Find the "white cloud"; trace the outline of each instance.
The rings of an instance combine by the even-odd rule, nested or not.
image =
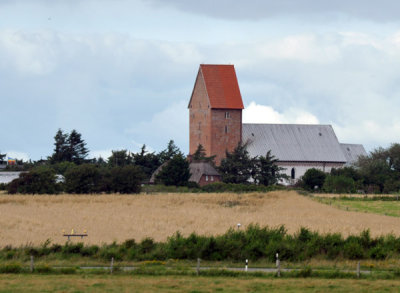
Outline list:
[[[16,159],[25,161],[29,161],[30,158],[28,154],[27,153],[18,151],[11,150],[4,153],[6,153],[7,154],[6,159],[8,159],[8,157],[13,158],[11,159]]]
[[[253,101],[244,109],[243,114],[243,123],[262,123],[281,124],[279,123],[288,124],[292,123],[297,124],[318,124],[319,122],[316,116],[304,110],[300,109],[291,108],[281,113],[275,110],[270,106],[261,105],[257,104]]]
[[[105,160],[106,160],[111,156],[112,152],[112,150],[116,150],[119,148],[114,148],[116,149],[99,150],[96,150],[90,151],[90,153],[88,157],[93,158],[100,158],[100,157]]]
[[[126,130],[127,133],[139,138],[141,141],[145,141],[150,145],[149,149],[160,149],[165,147],[168,141],[172,139],[184,152],[188,150],[189,123],[188,108],[187,110],[188,101],[183,100],[172,104],[160,112],[153,115],[150,120],[140,122]]]

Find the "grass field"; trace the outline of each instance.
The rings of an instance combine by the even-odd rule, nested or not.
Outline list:
[[[173,276],[120,276],[98,275],[0,275],[0,292],[194,292],[305,292],[397,292],[400,285],[400,280],[348,280],[334,279],[330,280],[322,279],[275,279],[253,278],[199,277]]]
[[[373,200],[366,198],[354,198],[350,199],[345,197],[332,198],[320,197],[315,197],[319,202],[334,206],[340,209],[346,210],[369,213],[378,214],[396,217],[400,217],[400,201],[394,200],[391,201]]]
[[[243,228],[252,223],[274,227],[284,224],[289,233],[295,233],[302,227],[321,232],[340,232],[344,235],[357,234],[366,229],[370,229],[372,236],[391,233],[400,235],[400,218],[380,215],[348,211],[316,201],[309,197],[300,195],[293,191],[278,191],[266,193],[234,194],[180,194],[102,195],[0,195],[0,246],[10,245],[17,246],[29,243],[38,245],[49,239],[54,243],[65,243],[66,238],[62,236],[62,231],[70,232],[72,228],[78,233],[86,229],[90,237],[83,239],[73,239],[89,244],[109,243],[115,241],[120,242],[132,238],[140,240],[146,237],[151,237],[158,241],[164,240],[179,230],[185,235],[195,232],[206,235],[224,234],[229,228],[236,228],[237,223],[241,223]]]

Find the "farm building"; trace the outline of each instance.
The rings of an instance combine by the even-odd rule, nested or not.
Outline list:
[[[210,65],[202,64],[199,69],[189,104],[189,153],[193,154],[200,143],[205,149],[207,156],[215,155],[217,165],[224,158],[226,150],[232,152],[239,142],[247,143],[249,153],[252,157],[264,155],[269,151],[279,160],[278,165],[285,168],[285,173],[294,181],[301,177],[309,168],[317,168],[329,173],[332,168],[339,168],[352,163],[361,155],[366,155],[364,147],[359,144],[340,144],[331,125],[268,124],[242,124],[242,117],[243,103],[235,70],[233,65]]]
[[[206,162],[192,162],[189,164],[190,174],[189,182],[194,182],[202,186],[212,183],[221,182],[221,178],[219,174],[216,170],[210,163]],[[149,181],[150,184],[156,184],[156,177],[163,168],[168,162],[166,162],[156,169],[152,175]]]

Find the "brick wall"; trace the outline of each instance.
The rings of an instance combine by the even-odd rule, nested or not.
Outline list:
[[[199,144],[202,144],[206,151],[207,156],[211,155],[211,129],[210,125],[211,119],[211,111],[206,89],[203,77],[200,71],[199,71],[194,88],[189,106],[189,154],[193,154],[196,150]]]
[[[211,114],[211,153],[216,156],[215,162],[218,166],[221,160],[225,157],[226,149],[231,153],[241,140],[242,132],[242,110],[238,109],[212,109]]]
[[[202,144],[206,151],[207,156],[217,155],[215,161],[218,166],[222,158],[224,158],[226,150],[231,152],[241,140],[242,132],[242,109],[211,109],[204,81],[201,71],[198,72],[189,107],[189,154],[193,154],[196,150],[199,144]]]

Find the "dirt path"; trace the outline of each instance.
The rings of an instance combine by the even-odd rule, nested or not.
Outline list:
[[[200,234],[221,234],[241,222],[242,229],[252,222],[274,227],[284,224],[290,233],[296,232],[301,226],[322,232],[340,232],[346,235],[359,233],[368,227],[373,235],[392,233],[400,236],[400,218],[340,210],[317,202],[293,192],[272,192],[263,194],[257,193],[240,195],[234,194],[169,194],[147,195],[79,195],[37,196],[18,196],[0,195],[0,246],[11,244],[15,246],[28,243],[39,244],[49,239],[54,243],[63,243],[67,240],[62,235],[62,230],[69,232],[72,228],[77,234],[87,228],[89,236],[83,242],[97,244],[123,241],[134,237],[138,241],[148,236],[158,240],[164,240],[179,230],[185,235],[194,231]]]

